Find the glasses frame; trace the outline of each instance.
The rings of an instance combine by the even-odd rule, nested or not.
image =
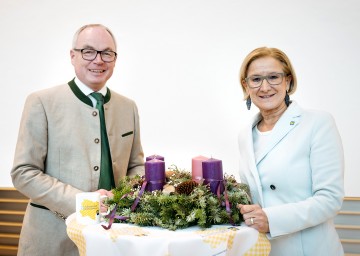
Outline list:
[[[107,63],[109,63],[114,62],[117,58],[117,53],[113,51],[109,50],[106,50],[100,51],[93,49],[89,48],[85,48],[79,49],[75,48],[72,50],[76,51],[81,52],[82,57],[83,59],[88,61],[92,61],[96,59],[98,54],[100,54],[101,60]],[[95,52],[96,52],[96,54],[94,58],[92,59],[88,59],[84,58],[84,56],[83,51],[86,50],[91,50]],[[110,61],[105,60],[103,59],[103,55],[102,53],[105,52],[110,52],[115,54],[114,60]]]
[[[245,81],[249,88],[253,89],[260,88],[262,85],[264,78],[268,83],[268,84],[272,86],[281,84],[282,83],[285,76],[288,76],[285,73],[273,72],[265,76],[256,75],[248,77],[245,78]],[[268,81],[269,76],[273,75],[274,74],[281,75],[281,81],[278,83],[272,83]],[[254,76],[258,78],[261,78],[261,81],[259,85],[257,86],[252,86],[250,85],[248,80]]]

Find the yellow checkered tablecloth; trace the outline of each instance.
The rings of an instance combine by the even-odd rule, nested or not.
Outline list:
[[[114,242],[121,236],[145,236],[149,235],[149,232],[145,231],[143,228],[135,226],[131,226],[129,227],[124,227],[120,229],[110,229],[109,231],[109,235],[110,239]]]
[[[198,234],[202,236],[205,243],[209,243],[213,248],[217,247],[220,243],[227,242],[227,250],[231,250],[233,246],[234,239],[236,235],[238,228],[233,228],[221,227],[223,228],[209,229],[205,230],[196,232]],[[256,242],[250,249],[245,252],[244,256],[265,256],[270,255],[271,245],[265,234],[261,233],[258,233],[258,238]]]
[[[236,234],[236,230],[230,229],[225,227],[221,227],[223,228],[209,229],[198,231],[196,233],[203,237],[203,241],[206,243],[210,244],[211,248],[215,248],[218,246],[222,243],[227,243],[227,248],[230,249],[234,246],[233,245],[234,238]]]
[[[244,255],[245,256],[266,256],[270,254],[271,249],[271,245],[269,241],[264,233],[259,233],[258,235],[258,239],[255,245],[250,248]]]
[[[85,226],[77,223],[75,218],[73,218],[67,222],[67,233],[70,239],[75,243],[78,248],[80,256],[85,256],[86,254],[86,241],[83,234],[83,230]]]
[[[191,227],[183,230],[171,231],[155,227],[140,227],[135,225],[125,224],[113,224],[112,228],[108,230],[103,229],[100,224],[90,225],[81,225],[76,222],[76,217],[68,218],[67,223],[67,232],[69,237],[78,247],[80,256],[106,255],[109,256],[116,255],[127,256],[173,256],[194,255],[241,256],[268,256],[272,247],[265,234],[259,233],[254,229],[246,226],[233,227],[229,225],[216,225],[207,229],[201,229],[198,227]]]

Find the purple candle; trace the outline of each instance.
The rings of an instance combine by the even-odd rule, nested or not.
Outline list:
[[[223,161],[212,158],[209,159],[202,162],[202,167],[204,183],[205,185],[208,184],[210,185],[210,189],[212,193],[217,194],[217,190],[219,185],[220,187],[220,193],[224,192],[223,177],[222,162]]]
[[[156,159],[164,161],[164,157],[159,155],[153,154],[155,155],[153,155],[146,157],[146,161],[153,160],[151,159]]]
[[[153,160],[146,161],[145,164],[145,179],[148,183],[146,187],[146,191],[162,190],[165,182],[165,162],[161,160],[157,159],[151,159]]]

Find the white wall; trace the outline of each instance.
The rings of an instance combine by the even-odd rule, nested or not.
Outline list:
[[[343,139],[346,161],[346,196],[360,196],[357,159],[360,151],[360,136],[358,130],[360,83],[359,75],[360,43],[360,2],[356,0],[317,0],[291,1],[287,0],[273,1],[264,0],[252,1],[230,0],[110,0],[106,1],[78,0],[53,1],[49,0],[0,0],[0,66],[2,98],[0,112],[1,119],[0,150],[0,186],[12,186],[9,174],[11,168],[17,136],[18,127],[25,98],[30,92],[69,81],[74,75],[69,56],[72,37],[76,29],[86,23],[101,23],[110,27],[116,35],[119,46],[119,56],[115,73],[107,85],[113,89],[137,101],[141,118],[142,139],[145,155],[158,154],[165,156],[167,165],[175,164],[184,169],[190,169],[192,157],[200,155],[222,159],[225,172],[237,174],[237,135],[239,124],[247,121],[257,110],[247,112],[238,80],[239,69],[243,59],[248,52],[259,46],[277,47],[285,51],[292,61],[298,76],[298,91],[292,98],[305,107],[329,110],[334,116]]]

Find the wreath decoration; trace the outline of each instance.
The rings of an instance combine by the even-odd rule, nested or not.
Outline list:
[[[210,191],[209,184],[205,185],[192,180],[191,173],[178,169],[175,165],[171,165],[166,172],[166,182],[162,191],[158,190],[150,192],[145,190],[146,184],[143,177],[138,175],[134,177],[124,177],[113,191],[114,197],[106,201],[106,205],[110,208],[110,213],[105,217],[108,222],[108,226],[102,225],[106,229],[111,228],[112,223],[130,223],[142,226],[156,226],[171,230],[181,229],[196,225],[202,228],[208,228],[215,224],[225,224],[240,225],[243,220],[243,218],[237,206],[239,203],[244,204],[250,204],[251,202],[249,187],[245,184],[237,182],[233,175],[229,175],[225,174],[223,182],[224,188],[224,192],[215,194]]]

